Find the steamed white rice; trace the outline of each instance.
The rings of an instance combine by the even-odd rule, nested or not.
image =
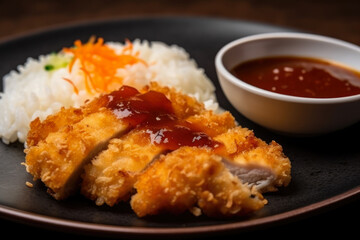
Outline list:
[[[16,70],[12,71],[3,77],[3,93],[0,93],[0,136],[3,142],[7,144],[16,141],[25,142],[29,127],[30,122],[38,117],[43,120],[49,115],[57,112],[62,106],[67,107],[73,106],[78,107],[83,104],[86,99],[91,99],[95,95],[89,95],[85,89],[79,64],[75,63],[71,74],[67,66],[59,69],[47,72],[44,68],[49,61],[51,54],[45,56],[41,56],[37,59],[29,58],[24,65],[19,65]],[[124,77],[124,84],[139,88],[146,85],[151,81],[157,81],[159,84],[174,87],[179,90],[196,98],[200,101],[204,103],[206,108],[216,111],[218,108],[215,95],[215,88],[205,74],[203,69],[199,68],[196,63],[183,48],[175,45],[169,46],[160,42],[152,42],[136,40],[133,43],[134,52],[139,51],[139,57],[149,63],[147,67],[141,63],[130,65],[123,69],[118,70],[117,75]],[[106,43],[117,52],[121,53],[124,44],[116,42]],[[72,80],[79,90],[79,94],[75,93],[71,84],[66,83],[62,78],[67,78]]]

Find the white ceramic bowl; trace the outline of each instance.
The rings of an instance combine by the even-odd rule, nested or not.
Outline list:
[[[334,61],[343,64],[360,72],[360,47],[343,41],[318,35],[298,33],[267,33],[245,37],[229,43],[219,50],[216,56],[215,63],[217,73],[220,84],[226,96],[232,105],[243,115],[249,119],[269,129],[282,133],[293,135],[318,135],[342,129],[360,121],[360,94],[352,96],[335,98],[310,98],[290,96],[276,93],[261,89],[246,83],[237,78],[230,73],[230,69],[242,62],[258,58],[276,56],[293,56],[319,58],[325,60]]]

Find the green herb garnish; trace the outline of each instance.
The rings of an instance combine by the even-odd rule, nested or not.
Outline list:
[[[69,63],[71,61],[71,57],[60,53],[59,54],[55,53],[52,53],[49,58],[48,61],[48,62],[44,67],[45,70],[47,71],[51,71],[66,67]]]
[[[44,67],[46,71],[49,71],[54,70],[55,67],[53,65],[49,64],[46,64],[48,65],[44,65],[46,66]]]

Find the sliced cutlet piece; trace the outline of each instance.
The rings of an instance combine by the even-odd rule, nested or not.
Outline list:
[[[235,216],[244,215],[262,208],[267,202],[263,197],[256,189],[244,184],[235,176],[230,173],[223,163],[221,157],[213,153],[211,149],[207,148],[191,147],[182,147],[177,150],[162,156],[142,173],[135,184],[136,194],[131,197],[131,207],[139,217],[143,217],[147,215],[154,215],[162,213],[180,214],[188,210],[195,215],[205,214],[212,217]]]
[[[68,125],[72,125],[82,120],[86,116],[92,113],[97,112],[99,108],[103,107],[108,103],[107,95],[103,95],[85,103],[85,104],[78,108],[71,107],[67,108],[62,107],[57,114],[50,115],[42,121],[38,118],[34,119],[30,124],[30,129],[27,136],[26,145],[28,148],[36,145],[41,141],[45,140],[49,133],[55,132]],[[180,118],[184,118],[198,113],[204,110],[204,105],[191,97],[174,90],[173,88],[163,87],[153,81],[149,86],[139,90],[142,94],[151,90],[163,93],[173,104],[173,111]]]
[[[80,181],[80,175],[83,170],[83,166],[107,146],[109,140],[115,137],[119,137],[142,122],[152,118],[158,114],[164,114],[172,111],[171,103],[163,94],[153,91],[149,91],[143,94],[139,93],[136,89],[124,86],[120,90],[104,95],[95,100],[101,102],[98,109],[92,113],[85,114],[80,121],[66,125],[54,132],[49,132],[45,139],[38,142],[38,144],[25,149],[26,157],[26,168],[28,172],[34,176],[34,179],[41,179],[49,189],[49,193],[57,199],[64,199],[73,193],[78,189]],[[147,101],[150,99],[155,99],[152,101]],[[93,102],[88,103],[92,106]]]
[[[259,191],[263,192],[276,191],[278,187],[287,186],[291,179],[291,163],[288,157],[286,157],[281,146],[274,141],[269,144],[254,136],[254,132],[246,128],[236,127],[223,134],[216,136],[214,139],[224,144],[227,154],[223,159],[224,162],[231,172],[239,177],[244,182],[256,186]]]
[[[155,82],[151,82],[149,88],[151,90],[163,93],[171,102],[172,104],[174,114],[180,119],[184,119],[190,116],[192,116],[200,113],[204,111],[205,109],[204,104],[198,101],[194,98],[174,89],[170,87],[162,86]]]
[[[85,164],[94,157],[97,153],[105,148],[109,140],[128,131],[129,124],[120,120],[111,112],[105,110],[89,115],[76,124],[64,126],[60,131],[50,133],[45,140],[36,145],[26,150],[26,163],[27,171],[34,176],[34,179],[40,179],[48,188],[49,193],[56,199],[63,199],[74,193],[78,189],[79,177]]]
[[[235,125],[234,118],[227,112],[220,114],[214,114],[210,111],[204,111],[199,114],[188,117],[185,121],[196,129],[194,135],[188,135],[189,132],[180,127],[181,139],[171,139],[171,131],[177,131],[173,124],[157,125],[159,126],[150,125],[135,129],[130,132],[126,135],[120,138],[111,140],[107,150],[105,150],[94,159],[86,166],[84,171],[81,192],[87,197],[95,201],[97,205],[101,205],[105,203],[111,207],[120,201],[125,201],[129,198],[138,175],[155,159],[159,157],[159,155],[175,149],[184,145],[193,143],[194,137],[200,141],[203,133],[213,136],[223,133]],[[167,132],[170,134],[167,141]],[[190,143],[186,138],[191,139]],[[173,99],[175,104],[177,101]],[[207,144],[205,140],[203,144]]]
[[[93,99],[90,103],[89,101],[82,106],[78,108],[71,107],[67,108],[62,107],[57,114],[50,115],[42,121],[38,118],[34,119],[30,124],[30,129],[28,133],[26,141],[26,145],[28,148],[37,145],[41,141],[45,140],[50,133],[55,132],[66,126],[75,124],[80,121],[86,116],[93,113],[98,111],[98,109],[105,106],[108,100],[106,95],[104,95]]]
[[[62,107],[58,114],[48,116],[43,122],[38,117],[30,123],[30,129],[27,135],[26,144],[27,148],[37,145],[41,141],[45,140],[49,133],[58,131],[61,128],[67,125],[70,125],[79,122],[83,117],[83,113],[81,109],[73,108],[74,107],[66,108]]]
[[[120,201],[124,201],[128,200],[138,173],[155,157],[162,153],[164,150],[161,146],[152,144],[147,133],[143,130],[134,129],[121,138],[112,139],[109,144],[107,149],[102,152],[88,164],[86,165],[82,176],[81,193],[88,198],[95,201],[96,205],[101,205],[105,203],[110,206],[112,206]]]
[[[97,205],[105,204],[112,206],[118,202],[123,200],[127,200],[131,191],[137,175],[142,170],[155,158],[160,154],[167,151],[166,147],[154,144],[151,133],[144,125],[143,128],[133,130],[123,137],[111,140],[107,150],[102,152],[85,167],[81,189],[82,194],[95,201]],[[150,90],[159,92],[163,94],[170,100],[172,107],[172,111],[171,116],[175,119],[184,119],[188,117],[205,111],[204,105],[195,99],[179,92],[172,88],[159,86],[157,83],[152,82],[148,88],[143,91]],[[228,115],[226,117],[230,121],[232,120]],[[148,99],[152,101],[155,99]]]
[[[209,136],[214,137],[220,134],[222,134],[226,132],[230,129],[235,127],[236,123],[234,117],[232,116],[230,112],[226,111],[220,114],[215,113],[212,111],[204,111],[200,114],[193,115],[187,118],[187,121],[191,123],[194,127],[195,128],[199,129]]]

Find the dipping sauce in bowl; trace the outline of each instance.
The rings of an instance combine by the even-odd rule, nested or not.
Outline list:
[[[339,130],[360,122],[360,47],[340,40],[313,34],[285,32],[281,33],[266,33],[247,36],[237,39],[223,46],[218,52],[215,58],[215,64],[219,83],[226,97],[235,109],[246,118],[266,128],[279,133],[294,136],[313,136],[328,133]]]
[[[237,65],[231,69],[231,73],[238,78],[247,83],[265,90],[277,93],[294,96],[313,98],[333,98],[349,96],[360,94],[360,73],[349,68],[330,62],[321,59],[301,57],[283,56],[277,56],[275,57],[268,57],[251,60]]]

